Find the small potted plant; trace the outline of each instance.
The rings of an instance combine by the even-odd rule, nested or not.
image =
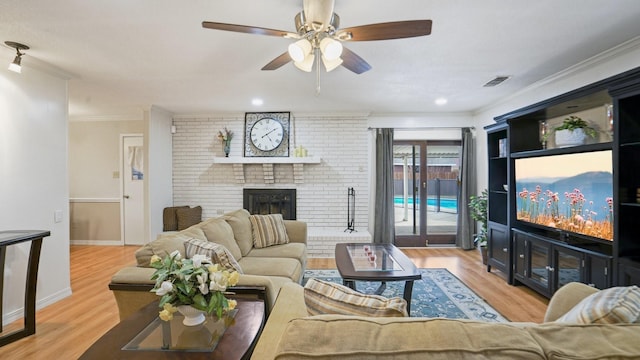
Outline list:
[[[571,115],[563,120],[561,125],[554,128],[555,136],[555,142],[558,147],[565,147],[579,145],[583,144],[587,136],[595,139],[597,135],[597,131],[584,120],[577,116]]]
[[[474,244],[480,249],[482,256],[483,262],[486,266],[487,252],[487,233],[488,211],[487,213],[488,195],[486,188],[479,196],[474,195],[470,196],[468,206],[471,211],[471,218],[481,223],[481,227],[477,234],[475,234]]]

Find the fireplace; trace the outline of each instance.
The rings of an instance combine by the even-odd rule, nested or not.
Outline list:
[[[252,214],[258,214],[262,215],[278,213],[282,214],[283,218],[287,220],[296,220],[296,189],[243,189],[243,207]]]

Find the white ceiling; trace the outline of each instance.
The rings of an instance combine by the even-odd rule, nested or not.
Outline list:
[[[0,5],[0,41],[17,41],[31,46],[23,60],[27,72],[29,61],[46,63],[72,74],[69,84],[70,115],[76,117],[132,113],[156,105],[178,114],[259,111],[406,113],[472,112],[564,69],[640,35],[640,0],[336,0],[335,11],[341,18],[341,27],[402,20],[433,19],[431,36],[396,40],[344,43],[347,47],[365,59],[373,67],[369,72],[357,75],[341,67],[331,73],[320,73],[321,93],[315,96],[316,74],[302,72],[289,63],[276,71],[261,71],[261,67],[285,51],[291,40],[281,38],[202,29],[203,20],[294,31],[294,15],[302,9],[302,0],[107,0],[96,1],[76,0],[1,0]],[[499,74],[513,77],[498,87],[486,88],[481,86]],[[265,104],[257,108],[250,103],[254,97],[262,98]],[[433,101],[439,97],[448,98],[448,104],[438,107]],[[3,48],[4,62],[11,62],[11,52]]]

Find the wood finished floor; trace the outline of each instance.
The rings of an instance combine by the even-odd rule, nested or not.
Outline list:
[[[71,279],[72,295],[37,312],[37,325],[36,334],[0,348],[0,359],[76,359],[94,342],[118,322],[117,306],[108,286],[111,276],[124,265],[135,265],[134,252],[139,247],[125,246],[71,246]],[[488,273],[481,263],[478,251],[467,251],[451,248],[429,248],[425,249],[402,249],[419,268],[446,268],[454,274],[498,311],[512,321],[527,321],[538,322],[542,321],[548,300],[523,286],[516,287],[508,285],[498,273]],[[334,259],[309,259],[308,269],[335,269]],[[22,326],[22,320],[4,327],[4,334]]]

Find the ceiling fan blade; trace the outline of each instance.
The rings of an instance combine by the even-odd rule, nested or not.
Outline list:
[[[281,67],[286,64],[292,60],[288,53],[289,52],[284,52],[284,53],[277,57],[273,60],[264,66],[261,70],[275,70]]]
[[[363,59],[359,56],[353,52],[344,47],[343,49],[341,57],[343,60],[342,66],[355,73],[360,74],[365,72],[371,69],[371,66]]]
[[[336,32],[336,37],[342,40],[349,41],[362,41],[381,40],[396,39],[423,36],[431,34],[432,20],[412,20],[410,21],[402,21],[382,23],[372,24],[353,27],[341,29]]]
[[[286,31],[257,27],[223,23],[203,21],[202,26],[209,29],[229,31],[236,32],[254,34],[273,36],[284,37],[291,37],[295,38],[299,37],[297,34]]]

